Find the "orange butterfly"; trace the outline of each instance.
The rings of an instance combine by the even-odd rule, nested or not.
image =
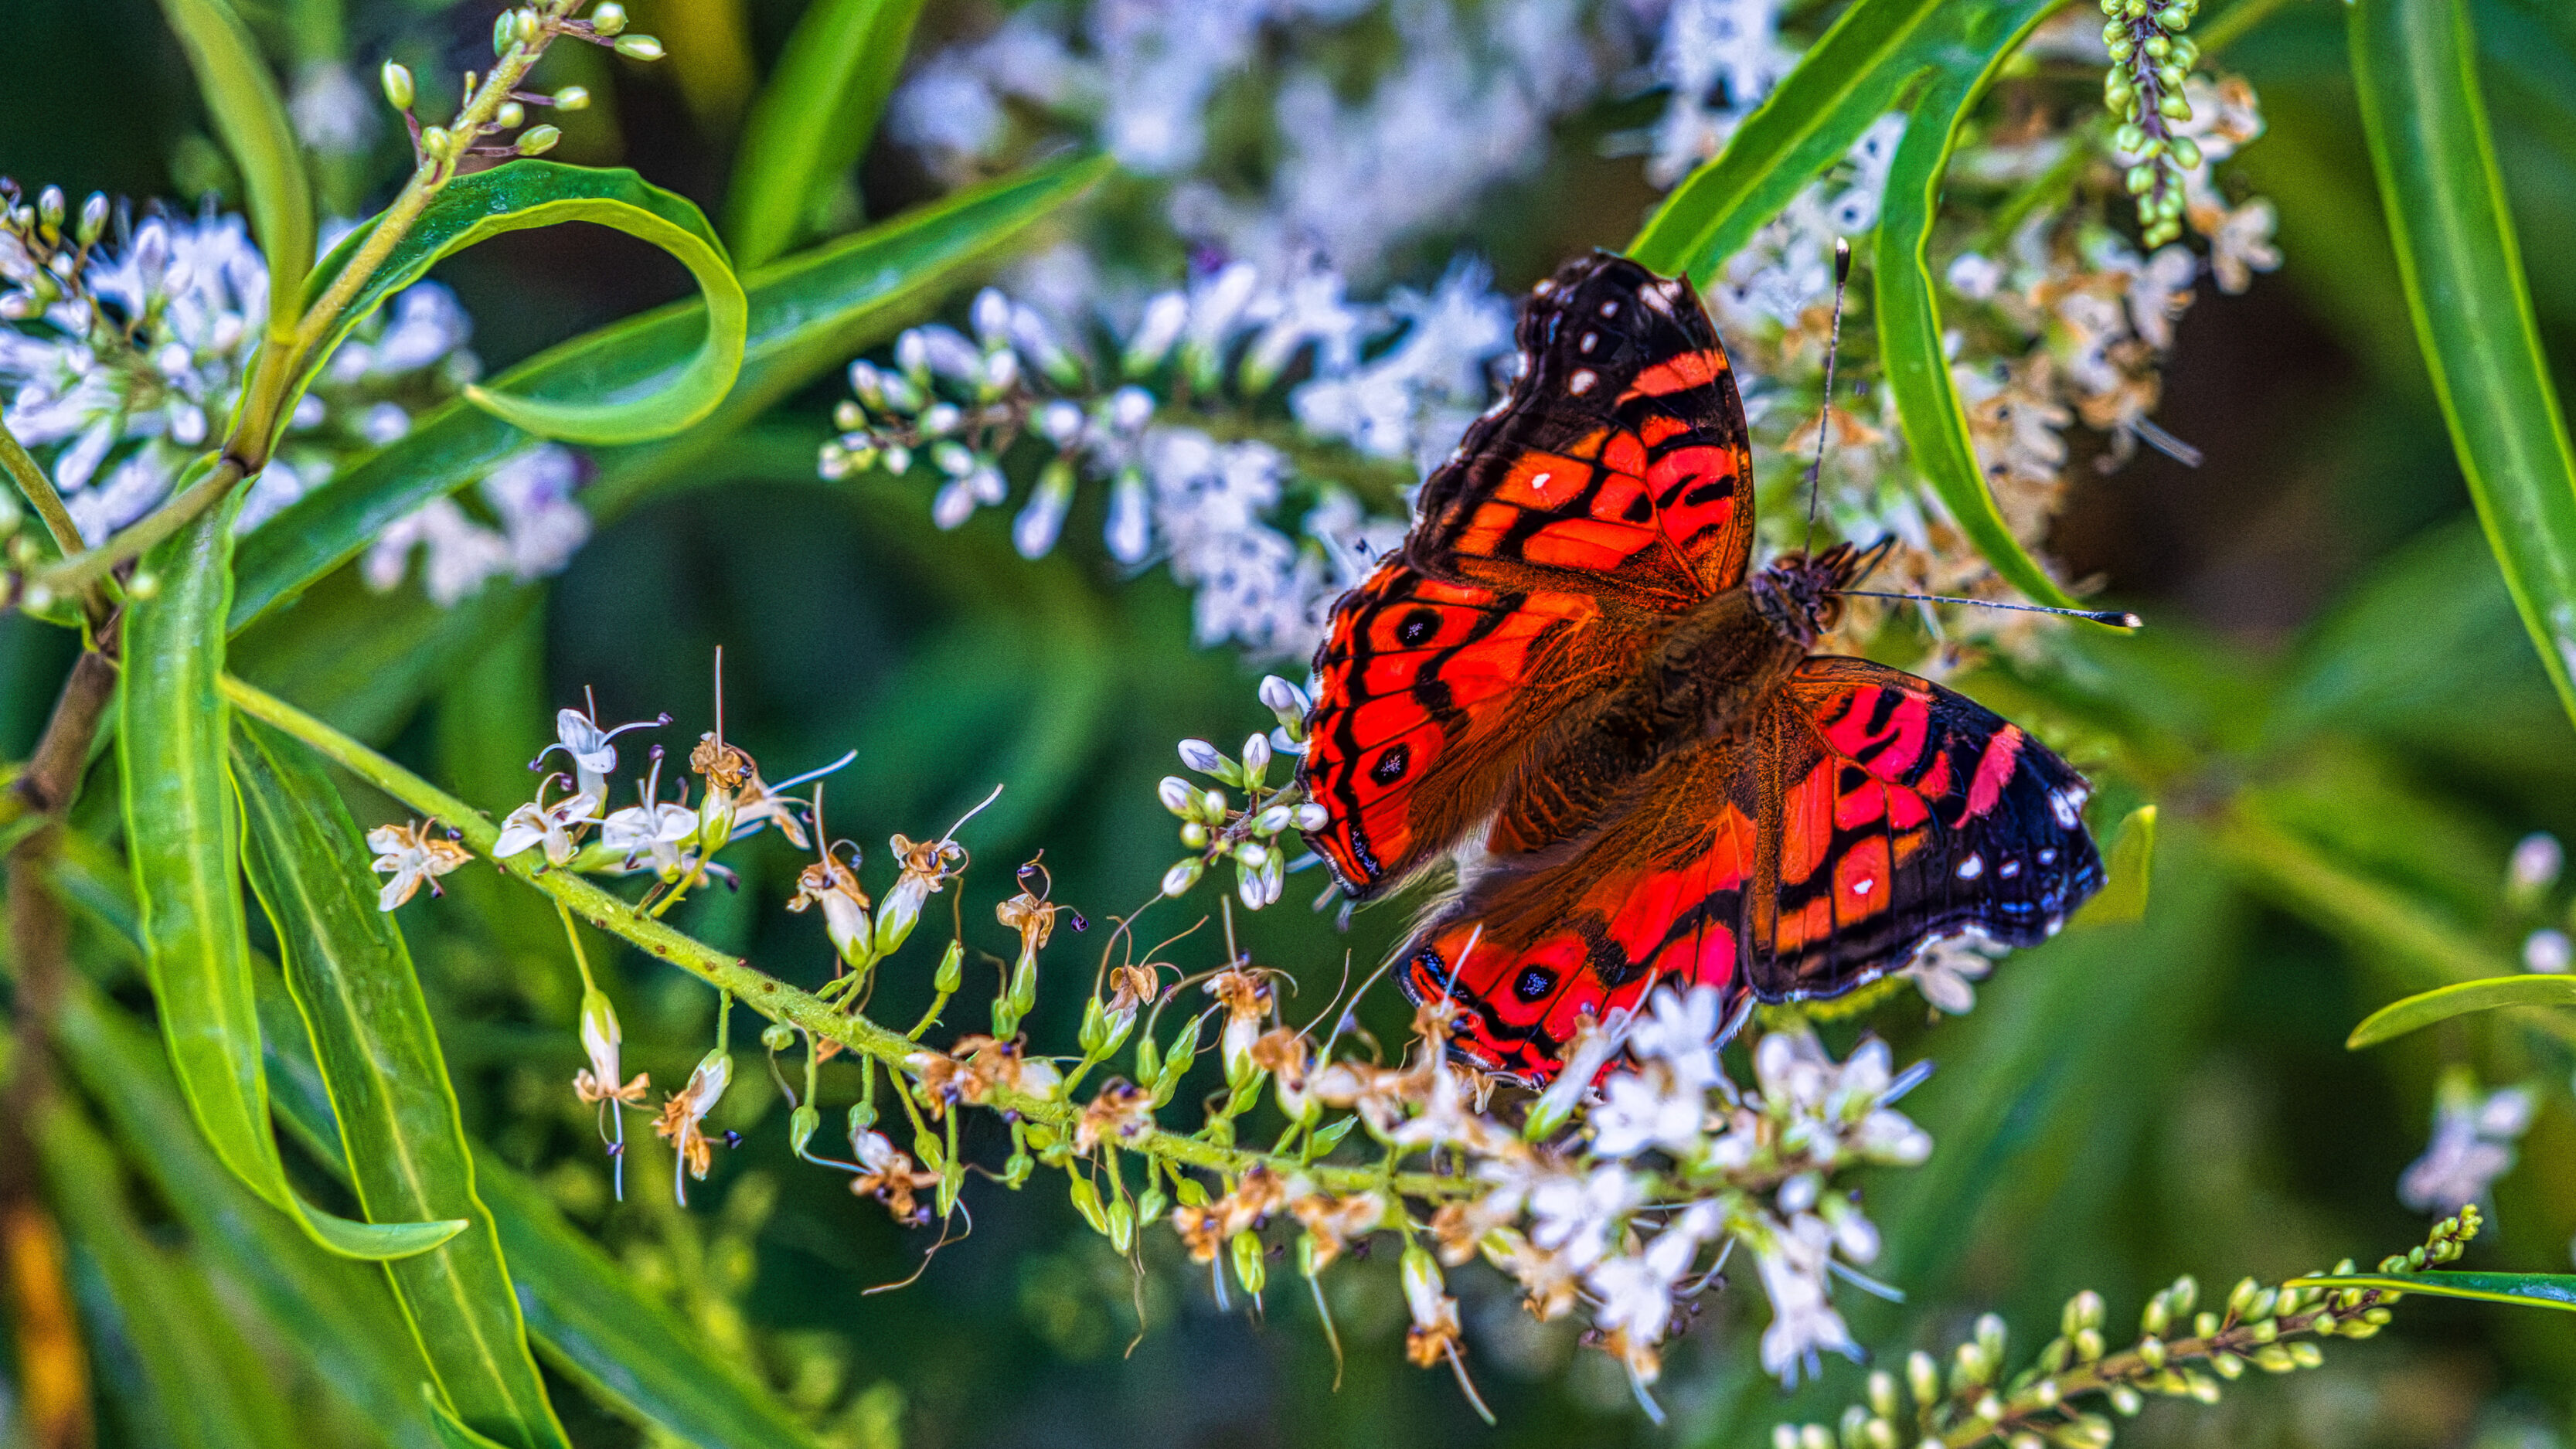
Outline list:
[[[1535,1084],[1551,1077],[1579,1019],[1634,1005],[1654,983],[1719,987],[1728,1005],[1837,995],[1907,962],[1929,941],[1973,932],[2013,946],[2037,943],[2104,882],[2101,862],[2080,815],[2090,789],[2077,772],[2023,731],[1955,692],[1863,659],[1811,654],[1864,562],[1848,545],[1781,559],[1748,579],[1754,517],[1747,427],[1728,361],[1694,290],[1624,259],[1596,253],[1537,286],[1520,324],[1522,376],[1427,484],[1406,545],[1337,605],[1315,667],[1320,680],[1300,776],[1329,819],[1307,836],[1352,898],[1366,900],[1451,857],[1458,882],[1405,946],[1401,979],[1412,999],[1455,1001],[1455,1049],[1476,1067]]]

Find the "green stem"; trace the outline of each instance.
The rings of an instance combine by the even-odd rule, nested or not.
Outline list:
[[[45,524],[60,553],[67,558],[81,551],[83,542],[78,528],[44,471],[0,420],[0,466],[5,468]]]
[[[651,918],[576,873],[532,863],[535,852],[524,852],[496,863],[507,873],[546,893],[571,912],[728,993],[767,1019],[783,1021],[917,1078],[925,1047],[859,1015],[849,1014]],[[232,705],[295,738],[404,804],[457,828],[472,851],[489,858],[500,830],[471,806],[301,710],[227,674],[221,686]],[[1348,1193],[1391,1185],[1379,1170],[1299,1164],[1295,1159],[1217,1145],[1149,1126],[1120,1145],[1202,1171],[1237,1175],[1258,1164],[1284,1174],[1301,1171],[1325,1190]],[[983,1104],[1071,1133],[1083,1110],[1074,1102],[1002,1088],[993,1089]],[[1451,1174],[1415,1173],[1393,1177],[1394,1190],[1413,1197],[1450,1198],[1476,1195],[1486,1185]]]

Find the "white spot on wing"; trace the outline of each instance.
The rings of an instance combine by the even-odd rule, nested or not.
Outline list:
[[[1578,396],[1586,393],[1594,387],[1598,381],[1596,373],[1588,369],[1579,369],[1574,372],[1569,380],[1569,391]]]
[[[1598,340],[1598,333],[1587,331],[1581,337],[1578,344],[1578,350],[1582,353],[1587,355],[1596,347]]]
[[[2058,851],[2054,847],[2041,849],[2037,854],[2038,863],[2044,866],[2054,864],[2058,855]]]
[[[1874,888],[1875,880],[1871,878],[1863,878],[1856,881],[1853,886],[1854,895],[1866,897]]]
[[[2005,860],[1998,869],[1998,876],[2002,879],[2011,879],[2016,877],[2021,873],[2022,865],[2018,860]]]
[[[1549,472],[1542,471],[1531,477],[1530,484],[1533,492],[1543,493],[1546,486],[1551,480],[1553,475]]]
[[[1981,877],[1986,866],[1980,854],[1970,854],[1957,866],[1956,876],[1963,881],[1972,881]]]
[[[1615,317],[1619,311],[1620,303],[1614,299],[1602,303],[1599,310],[1602,317],[1607,318]]]
[[[2061,829],[2073,830],[2079,822],[2082,797],[2077,791],[2067,790],[2052,793],[2050,800],[2051,811]]]
[[[1675,289],[1670,282],[1641,291],[1640,296],[1653,311],[1669,316],[1672,312],[1672,299]]]

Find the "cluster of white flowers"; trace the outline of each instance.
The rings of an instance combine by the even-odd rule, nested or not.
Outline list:
[[[1031,139],[1012,125],[1013,103],[1092,134],[1133,173],[1173,179],[1168,218],[1181,236],[1275,268],[1314,248],[1350,274],[1373,275],[1391,250],[1411,238],[1452,227],[1493,183],[1532,173],[1548,152],[1549,122],[1594,100],[1604,79],[1628,60],[1620,11],[1569,0],[1511,0],[1471,7],[1448,0],[1407,0],[1385,7],[1402,55],[1353,100],[1351,79],[1318,59],[1333,46],[1295,43],[1310,35],[1339,36],[1381,8],[1371,0],[1228,0],[1190,5],[1161,0],[1113,0],[1068,11],[1047,5],[1019,8],[989,37],[942,52],[915,70],[891,104],[889,131],[951,177],[986,168]],[[1278,147],[1264,186],[1251,192],[1217,179],[1237,170],[1210,149],[1210,120],[1238,101],[1268,108]],[[1267,37],[1295,31],[1286,65],[1252,76]]]
[[[1719,152],[1737,127],[1796,61],[1798,53],[1782,44],[1778,32],[1779,0],[1671,0],[1651,62],[1656,78],[1670,89],[1666,109],[1652,133],[1647,175],[1656,186],[1669,188]]]
[[[1144,300],[1123,330],[1101,310],[1051,321],[1039,307],[990,289],[975,300],[969,335],[937,324],[904,333],[887,368],[864,360],[851,366],[854,396],[836,419],[845,431],[823,445],[819,468],[829,478],[878,465],[902,475],[925,459],[942,481],[931,507],[938,525],[950,529],[1012,497],[1004,456],[1025,439],[1047,458],[1014,523],[1014,544],[1029,558],[1053,549],[1081,480],[1105,484],[1104,542],[1112,558],[1133,568],[1160,557],[1195,596],[1195,634],[1202,644],[1232,641],[1261,656],[1305,655],[1319,642],[1329,602],[1363,578],[1374,556],[1399,542],[1404,527],[1332,480],[1305,476],[1282,446],[1294,437],[1343,444],[1363,456],[1405,462],[1414,477],[1448,452],[1491,395],[1494,364],[1511,350],[1511,312],[1480,265],[1460,263],[1428,294],[1397,290],[1375,307],[1350,302],[1340,275],[1307,258],[1282,277],[1237,260]],[[1212,400],[1245,413],[1302,363],[1273,438],[1222,438],[1192,415],[1191,402]],[[1082,339],[1097,328],[1124,335],[1098,359]]]
[[[12,205],[0,241],[0,419],[45,465],[84,537],[95,544],[166,499],[185,465],[212,444],[238,399],[268,306],[268,270],[239,215],[155,215],[114,227],[107,198],[94,195],[75,219],[66,217],[61,193],[48,189],[34,204]],[[292,415],[277,454],[247,489],[235,527],[254,529],[364,455],[403,436],[419,412],[448,400],[477,375],[469,316],[447,288],[423,281],[396,295],[336,351]],[[546,444],[503,464],[478,485],[497,528],[478,523],[453,499],[441,498],[391,526],[368,556],[364,576],[379,590],[399,584],[414,546],[428,549],[427,590],[442,605],[452,604],[500,573],[525,580],[559,571],[588,534],[588,516],[570,499],[581,475],[574,455]]]

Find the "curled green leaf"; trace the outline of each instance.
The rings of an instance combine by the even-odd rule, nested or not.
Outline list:
[[[2403,998],[2369,1015],[2352,1031],[2345,1044],[2353,1051],[2370,1047],[2459,1015],[2514,1006],[2576,1007],[2576,976],[2534,974],[2499,977],[2463,982]]]
[[[566,379],[582,400],[468,387],[467,396],[481,409],[532,434],[591,445],[635,442],[670,436],[702,420],[724,399],[742,368],[749,314],[747,296],[721,244],[694,203],[645,182],[635,173],[525,159],[455,179],[439,192],[307,353],[307,369],[318,369],[347,331],[391,294],[416,280],[439,259],[496,234],[575,221],[600,224],[660,246],[690,270],[703,299],[704,334],[693,353],[669,358],[650,371]],[[324,294],[374,231],[374,221],[349,234],[315,269],[306,290],[315,300]]]

